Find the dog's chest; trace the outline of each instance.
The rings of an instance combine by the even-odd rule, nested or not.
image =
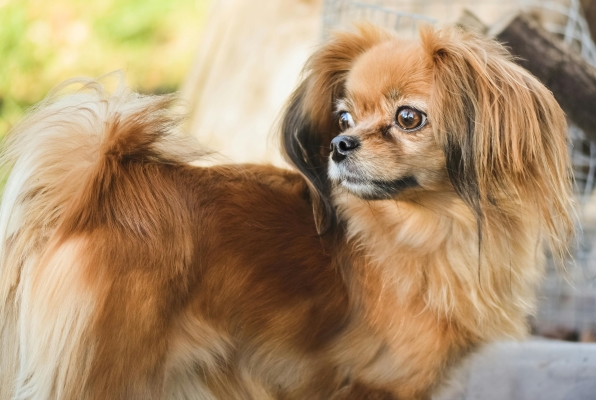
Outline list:
[[[360,329],[364,333],[361,341],[352,339],[351,344],[346,347],[369,357],[366,365],[362,365],[355,378],[372,384],[376,387],[389,388],[405,398],[416,398],[425,390],[441,381],[446,365],[460,359],[477,339],[458,324],[456,320],[450,319],[428,306],[424,275],[409,280],[402,276],[386,276],[378,267],[368,265],[368,270],[359,277],[364,295],[361,299]],[[417,266],[413,265],[401,265],[405,272],[415,274],[412,270]],[[371,342],[370,337],[376,337],[376,342]],[[369,349],[369,353],[365,353],[364,348]]]

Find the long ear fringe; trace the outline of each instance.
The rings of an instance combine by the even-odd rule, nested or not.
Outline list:
[[[338,124],[334,117],[333,108],[336,101],[341,97],[346,76],[357,57],[375,45],[391,37],[389,33],[365,23],[356,27],[356,32],[336,32],[332,34],[331,39],[312,55],[306,65],[303,73],[305,78],[292,96],[281,121],[282,145],[286,157],[304,176],[310,184],[316,223],[320,234],[332,229],[336,221],[335,211],[330,199],[331,185],[327,176],[327,171],[330,141],[339,133]]]
[[[523,212],[537,213],[554,257],[562,262],[566,255],[570,237],[573,233],[573,223],[572,170],[568,153],[567,130],[564,114],[548,89],[529,73],[512,62],[512,57],[503,46],[492,40],[453,28],[436,31],[425,27],[421,32],[422,44],[434,62],[434,86],[430,106],[433,126],[437,140],[443,147],[446,155],[448,174],[456,191],[475,213],[489,238],[491,219],[500,218],[523,217]]]
[[[326,149],[321,148],[323,140],[317,133],[303,107],[307,84],[303,83],[293,94],[287,107],[282,122],[282,144],[287,160],[295,166],[302,174],[309,184],[312,199],[315,221],[319,235],[330,231],[335,224],[336,217],[330,198],[330,183],[327,177]]]

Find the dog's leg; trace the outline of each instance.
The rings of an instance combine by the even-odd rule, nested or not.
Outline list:
[[[98,266],[102,270],[90,279],[102,282],[100,298],[104,298],[102,306],[97,311],[91,334],[96,341],[96,348],[90,372],[88,387],[90,400],[111,399],[141,400],[162,399],[164,394],[166,360],[170,347],[176,319],[180,317],[181,304],[186,301],[188,277],[184,271],[184,258],[179,252],[171,251],[167,258],[167,264],[157,253],[145,250],[132,239],[118,240],[104,236],[104,242],[98,251]],[[170,250],[175,249],[175,243],[170,243]]]
[[[163,395],[164,368],[172,320],[175,316],[173,310],[179,300],[178,291],[185,292],[175,276],[163,276],[161,280],[156,278],[164,269],[156,258],[145,254],[126,251],[126,241],[92,237],[86,238],[68,239],[43,256],[25,279],[21,309],[22,333],[21,364],[17,395],[29,398],[48,398],[96,400],[112,399],[141,400],[161,399]],[[119,247],[126,254],[123,258],[115,248]]]

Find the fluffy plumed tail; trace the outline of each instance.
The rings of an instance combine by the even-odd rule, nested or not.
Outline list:
[[[160,184],[161,175],[153,170],[185,164],[201,154],[192,139],[173,134],[182,118],[171,112],[173,96],[145,96],[133,93],[123,86],[121,76],[119,87],[110,94],[99,81],[79,79],[67,81],[56,89],[10,132],[3,146],[2,169],[9,174],[4,189],[0,214],[0,399],[99,398],[92,393],[103,393],[104,398],[152,398],[155,394],[138,393],[119,384],[118,374],[137,373],[128,369],[127,360],[138,360],[138,370],[155,368],[156,362],[143,363],[142,350],[122,342],[122,348],[106,348],[102,335],[123,335],[128,316],[122,314],[137,296],[151,302],[153,296],[136,287],[136,282],[155,282],[142,273],[151,274],[156,257],[151,255],[144,256],[167,229],[174,260],[172,271],[161,272],[171,281],[180,271],[189,256],[188,245],[173,243],[183,235],[174,225],[182,217],[164,205],[177,201],[167,184]],[[150,335],[161,333],[155,326],[137,327],[139,345],[159,349],[160,344],[150,343]],[[137,316],[148,324],[164,325],[157,316]],[[111,297],[121,299],[123,311],[109,302]],[[139,376],[157,376],[158,371],[138,371]],[[109,272],[120,265],[130,266],[130,270]],[[125,263],[115,257],[123,256],[116,249],[129,258]],[[103,332],[104,326],[110,326],[111,332]],[[160,290],[154,287],[146,287],[145,291]],[[151,388],[151,384],[137,386]]]

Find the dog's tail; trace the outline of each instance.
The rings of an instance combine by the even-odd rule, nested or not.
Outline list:
[[[159,174],[151,174],[151,169],[183,164],[201,155],[201,151],[191,139],[175,132],[182,118],[171,110],[174,100],[172,96],[145,96],[132,93],[123,85],[121,77],[116,91],[108,92],[99,81],[79,79],[68,81],[57,88],[9,133],[4,143],[1,168],[7,174],[0,211],[0,373],[0,398],[89,398],[90,385],[107,387],[108,383],[95,373],[96,382],[89,382],[93,367],[92,358],[123,350],[117,347],[103,350],[98,342],[87,338],[97,335],[98,324],[109,324],[98,320],[99,310],[126,318],[139,317],[121,315],[107,307],[104,298],[118,294],[117,285],[105,276],[106,264],[118,264],[116,246],[123,246],[123,253],[136,251],[141,255],[123,254],[133,270],[136,260],[149,265],[153,260],[143,259],[146,248],[164,228],[159,221],[173,216],[166,209],[168,190],[151,181],[160,180]],[[88,234],[93,226],[106,230],[101,236]],[[110,365],[105,373],[118,373],[118,365]],[[173,241],[178,239],[175,226],[169,233]],[[126,294],[120,293],[124,298],[122,306],[126,308]],[[124,358],[135,355],[121,354]]]

